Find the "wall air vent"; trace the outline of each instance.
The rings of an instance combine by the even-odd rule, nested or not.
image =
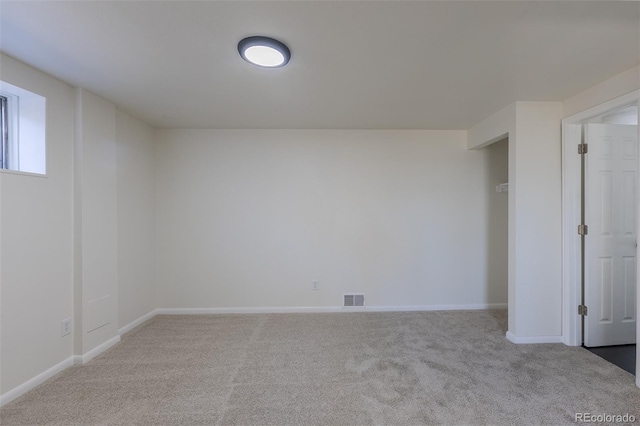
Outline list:
[[[365,306],[364,302],[365,298],[364,294],[344,294],[343,301],[343,307],[363,307]]]

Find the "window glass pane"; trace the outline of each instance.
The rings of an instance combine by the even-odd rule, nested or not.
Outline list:
[[[0,95],[0,163],[0,168],[7,169],[9,168],[8,161],[8,118],[8,111],[7,98]]]

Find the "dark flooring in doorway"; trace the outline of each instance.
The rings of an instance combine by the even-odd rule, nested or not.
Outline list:
[[[630,373],[635,375],[636,359],[636,344],[626,345],[589,348],[585,348],[588,350],[606,360],[614,364]]]

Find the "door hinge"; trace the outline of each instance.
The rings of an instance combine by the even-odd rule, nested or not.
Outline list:
[[[580,224],[578,227],[578,234],[581,235],[587,235],[588,233],[588,226],[585,224]]]
[[[588,144],[584,143],[580,143],[579,145],[578,143],[578,154],[586,154],[588,151]]]
[[[586,305],[579,305],[578,308],[578,315],[583,316],[587,316],[588,310]]]

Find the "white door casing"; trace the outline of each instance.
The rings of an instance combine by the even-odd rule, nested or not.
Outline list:
[[[588,308],[585,324],[585,346],[592,347],[636,343],[636,212],[638,159],[637,126],[591,123],[585,125],[585,141],[589,147],[585,159],[585,222],[589,227],[585,242],[585,302]]]

